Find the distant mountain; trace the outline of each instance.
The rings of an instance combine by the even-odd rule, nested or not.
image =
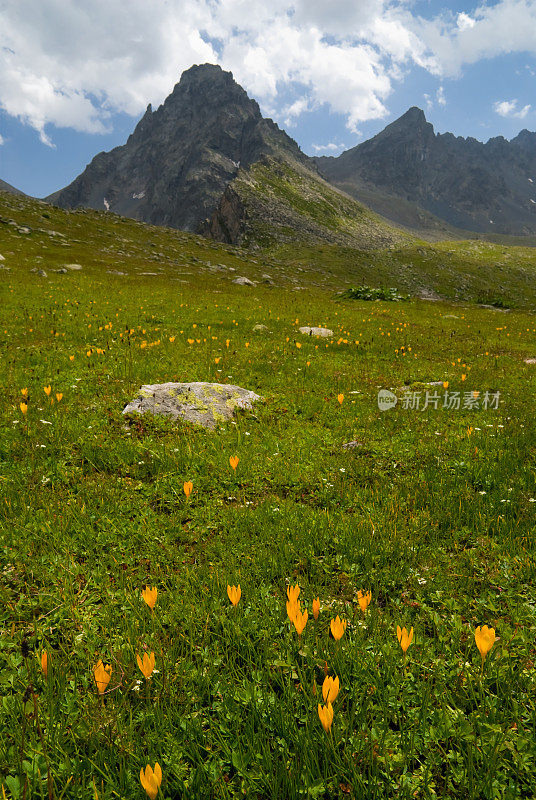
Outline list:
[[[14,194],[20,196],[27,196],[23,192],[17,189],[3,180],[0,180],[0,191],[9,193]]]
[[[436,134],[420,108],[413,107],[374,137],[335,157],[319,157],[314,160],[322,174],[331,182],[354,197],[395,222],[417,228],[441,227],[441,221],[465,230],[519,235],[536,233],[536,134],[525,130],[510,141],[498,136],[484,144],[472,138],[455,137],[452,133]]]
[[[271,120],[262,117],[259,107],[234,80],[232,74],[215,65],[206,64],[189,68],[162,105],[154,113],[150,106],[125,144],[106,153],[100,153],[70,185],[45,199],[62,208],[87,207],[110,211],[145,222],[203,233],[221,241],[256,244],[260,241],[320,241],[367,247],[399,241],[403,236],[358,203],[327,183],[319,174],[315,163],[302,152],[297,144]]]

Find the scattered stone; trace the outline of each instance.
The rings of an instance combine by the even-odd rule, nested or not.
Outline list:
[[[151,272],[141,272],[140,275],[147,276],[157,276],[158,274],[159,273]]]
[[[326,328],[312,327],[305,326],[298,328],[300,332],[306,335],[313,336],[317,336],[321,337],[326,338],[330,337],[334,335],[332,330]]]
[[[67,274],[68,272],[68,271],[65,267],[55,270],[56,273],[61,274]]]
[[[18,229],[18,233],[23,234],[30,234],[30,229],[26,227],[21,227],[19,228]]]
[[[253,403],[263,399],[253,392],[234,385],[200,382],[191,383],[169,383],[149,385],[143,385],[139,391],[138,396],[123,409],[123,414],[128,415],[135,413],[142,414],[148,412],[186,421],[212,430],[219,424],[231,420],[236,409],[251,409]]]
[[[253,327],[253,331],[259,331],[257,332],[267,331],[268,329],[268,327],[266,325],[262,324],[257,324]]]
[[[0,261],[5,261],[5,257],[2,255],[0,255]]]
[[[38,269],[36,274],[42,277],[47,277],[47,275],[46,271],[42,269]]]
[[[231,282],[234,284],[246,286],[255,286],[256,284],[246,277],[238,277]]]
[[[268,284],[272,285],[275,283],[270,275],[265,273],[266,274],[262,274],[262,276],[263,282]]]
[[[427,287],[422,287],[418,292],[417,297],[418,295],[419,299],[436,302],[442,300],[441,296],[437,294],[434,290]]]
[[[443,385],[443,381],[432,381],[427,383],[427,385],[432,386],[441,386]]]
[[[68,264],[64,265],[67,270],[71,270],[76,271],[82,270],[82,265],[78,264]]]
[[[106,271],[108,272],[106,273],[111,274],[119,276],[124,276],[129,274],[121,271],[110,269]]]
[[[354,440],[349,442],[342,445],[342,449],[345,450],[350,450],[358,448],[363,447],[362,443]]]
[[[529,364],[529,365],[536,364],[536,358],[526,358],[525,360],[524,358],[524,363]]]

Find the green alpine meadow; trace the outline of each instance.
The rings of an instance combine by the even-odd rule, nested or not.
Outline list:
[[[247,249],[93,210],[67,210],[4,192],[0,196],[0,539],[0,787],[4,800],[307,800],[515,800],[536,797],[536,414],[536,250],[482,239],[426,241],[408,232],[368,237],[366,250],[344,242],[285,238],[283,212],[277,236],[262,228],[260,243]],[[212,430],[156,414],[122,414],[144,385],[168,383],[223,383],[255,392],[261,399]],[[314,225],[340,230],[347,200],[322,199],[304,177],[310,206],[292,190],[291,171],[269,174],[260,166],[255,173],[279,209],[283,201]],[[347,237],[378,224],[368,211]],[[240,188],[244,205],[251,201],[251,183]],[[300,332],[301,327],[328,329],[326,336]]]

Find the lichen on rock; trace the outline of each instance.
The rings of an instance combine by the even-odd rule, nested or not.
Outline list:
[[[140,389],[136,398],[126,405],[122,413],[126,415],[149,413],[178,419],[213,430],[218,423],[230,421],[237,409],[251,409],[254,402],[262,400],[260,396],[249,390],[232,385],[202,382],[192,383],[170,383],[143,385]]]

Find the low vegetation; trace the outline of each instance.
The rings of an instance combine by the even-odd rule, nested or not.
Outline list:
[[[95,212],[65,212],[22,198],[1,196],[0,208],[1,352],[4,400],[0,410],[0,784],[8,800],[36,798],[319,798],[532,799],[536,780],[535,697],[536,433],[534,416],[536,332],[532,251],[453,242],[364,254],[339,248],[248,252]],[[264,402],[214,433],[147,416],[127,424],[121,410],[143,383],[201,380],[236,384],[261,394]],[[414,294],[404,303],[337,298],[336,291],[363,283]],[[448,297],[463,280],[469,288],[459,303],[416,299],[419,286]],[[516,305],[509,313],[476,304],[483,289]],[[334,337],[320,340],[298,333],[302,325],[329,327]],[[396,406],[379,411],[379,389],[395,394]],[[256,287],[232,285],[236,275],[251,277]],[[492,260],[500,249],[505,269],[494,274]],[[434,266],[440,258],[451,266],[444,276]]]

